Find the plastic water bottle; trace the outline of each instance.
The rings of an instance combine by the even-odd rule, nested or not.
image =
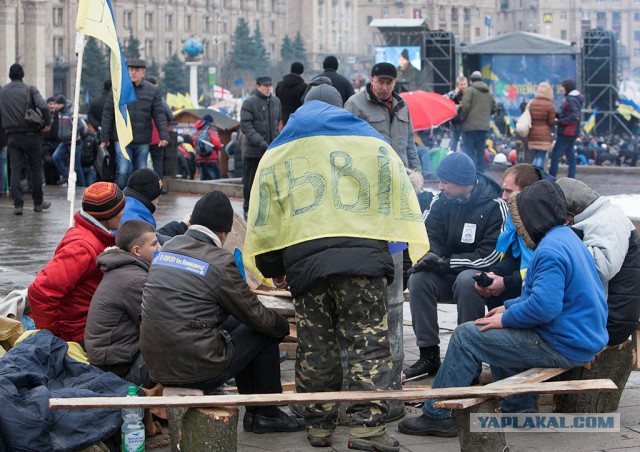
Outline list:
[[[145,430],[143,422],[144,410],[143,408],[124,408],[122,411],[123,422],[121,431],[122,433],[122,452],[143,452],[145,449]],[[137,397],[137,388],[134,386],[129,386],[127,397]]]

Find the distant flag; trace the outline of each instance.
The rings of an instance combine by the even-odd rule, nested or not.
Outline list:
[[[114,113],[117,132],[123,154],[128,160],[128,155],[123,149],[134,139],[129,115],[126,104],[137,100],[117,35],[114,12],[111,0],[79,0],[76,24],[76,29],[96,38],[105,43],[111,49],[110,60],[110,71],[114,104]]]
[[[512,118],[508,115],[506,115],[507,122],[509,127],[509,131],[512,136],[515,133],[516,129],[516,127],[514,122]]]
[[[240,86],[244,85],[244,81],[243,78],[239,78],[233,81],[235,86]]]
[[[502,135],[493,120],[491,120],[490,123],[490,127],[491,129],[497,137],[502,137]]]
[[[89,105],[90,103],[90,95],[88,90],[85,90],[85,97],[84,101],[85,105]]]
[[[218,85],[214,85],[213,90],[213,97],[216,98],[225,100],[229,100],[233,99],[233,94],[228,90]]]
[[[625,120],[629,121],[632,116],[640,119],[640,108],[633,100],[625,99],[621,99],[620,103],[617,109],[618,112],[623,116]]]
[[[481,72],[484,80],[485,79],[486,79],[494,81],[499,81],[499,77],[491,70],[491,66],[492,65],[488,64],[483,67],[482,66]]]
[[[596,107],[593,111],[593,112],[589,118],[586,122],[583,127],[583,130],[588,134],[594,127],[596,122],[596,118],[598,113],[598,109]]]
[[[169,106],[171,107],[180,108],[180,107],[179,103],[175,94],[171,93],[167,93],[166,97],[166,101]]]

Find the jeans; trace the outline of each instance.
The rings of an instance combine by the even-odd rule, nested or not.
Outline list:
[[[83,167],[83,172],[86,186],[88,187],[97,181],[97,173],[94,166],[91,166],[87,167]]]
[[[550,346],[532,329],[517,329],[513,328],[495,329],[480,332],[480,327],[469,321],[457,327],[451,338],[445,358],[431,387],[436,388],[469,386],[482,362],[490,365],[494,382],[498,381],[535,367],[570,368],[581,366],[585,363],[571,361]],[[500,401],[501,411],[510,413],[527,412],[534,412],[537,396],[532,395],[506,397]],[[428,417],[434,419],[443,419],[451,416],[451,411],[447,409],[437,409],[433,407],[434,399],[428,399],[423,406],[423,413]]]
[[[575,137],[558,136],[550,156],[549,174],[555,177],[558,171],[559,160],[563,154],[565,155],[569,166],[568,171],[568,177],[575,178],[576,174],[576,159],[574,149],[574,145]]]
[[[147,167],[147,161],[150,147],[149,144],[139,144],[131,143],[125,148],[130,160],[127,160],[124,156],[119,142],[116,142],[116,173],[115,182],[121,189],[125,189],[129,176],[133,171]]]
[[[534,150],[533,152],[535,153],[534,158],[532,162],[532,166],[537,167],[541,169],[544,169],[544,165],[547,151]]]
[[[451,138],[450,147],[451,151],[456,152],[458,151],[458,146],[461,140],[461,131],[459,130],[452,130],[451,133]]]
[[[160,178],[163,178],[163,167],[164,155],[165,147],[154,146],[150,146],[150,153],[152,161],[153,166],[153,170],[157,173]]]
[[[210,180],[219,179],[219,169],[217,163],[208,162],[206,163],[202,163],[198,164],[199,171],[200,175],[200,180]]]
[[[5,146],[0,149],[0,193],[6,192],[7,188],[7,146]]]
[[[65,164],[65,159],[70,153],[71,147],[71,143],[60,143],[52,155],[52,160],[60,176],[66,179],[69,175],[69,171]],[[84,173],[81,165],[82,141],[78,141],[76,145],[75,158],[74,166],[77,179],[77,186],[88,186],[85,182]]]
[[[474,161],[477,172],[484,172],[484,161],[487,131],[483,130],[472,130],[470,131],[466,131],[462,133],[462,145],[463,151]]]
[[[430,151],[428,147],[418,147],[417,150],[418,156],[421,163],[422,173],[423,178],[427,179],[433,177],[433,173],[431,165],[430,155]]]
[[[32,198],[35,206],[41,205],[43,201],[42,155],[40,134],[35,132],[26,132],[24,133],[9,134],[7,140],[7,145],[10,159],[11,171],[10,179],[11,195],[14,203],[14,207],[24,207],[23,194],[21,182],[23,170],[29,168],[32,180]]]

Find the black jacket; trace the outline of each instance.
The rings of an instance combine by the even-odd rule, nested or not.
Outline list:
[[[337,73],[336,69],[325,69],[325,71],[318,76],[328,77],[331,81],[334,88],[336,88],[341,95],[344,104],[355,92],[353,87],[349,80],[345,77]]]
[[[271,95],[266,97],[257,91],[243,103],[241,110],[241,130],[245,137],[242,150],[243,158],[261,158],[268,146],[278,136],[278,124],[282,116],[281,104],[279,99],[275,96]]]
[[[282,81],[277,84],[275,92],[281,103],[283,124],[286,125],[290,115],[294,113],[302,104],[302,97],[306,90],[307,85],[302,77],[299,75],[291,73],[284,76]]]
[[[160,93],[157,87],[144,80],[137,86],[134,85],[135,94],[138,101],[127,104],[127,107],[132,125],[133,137],[132,144],[148,144],[151,142],[152,130],[152,124],[151,119],[153,118],[159,133],[160,139],[169,141],[167,118]],[[111,136],[117,136],[115,129],[114,106],[113,95],[110,93],[107,98],[103,112],[102,121],[102,133],[111,133]],[[107,139],[101,137],[101,140],[106,141]]]
[[[462,202],[447,199],[442,193],[438,194],[426,214],[425,222],[429,237],[431,251],[441,257],[450,258],[450,271],[455,274],[467,269],[485,270],[498,262],[499,254],[495,249],[497,238],[503,229],[507,211],[506,203],[501,199],[501,188],[496,182],[481,173],[477,173],[478,181],[476,186],[466,201]],[[464,232],[468,232],[467,237],[463,237]]]
[[[165,244],[151,266],[143,294],[140,346],[149,374],[153,381],[165,384],[190,384],[216,378],[226,370],[234,356],[234,347],[229,334],[220,327],[230,315],[253,330],[266,336],[277,338],[287,336],[289,329],[286,319],[270,309],[265,308],[243,279],[236,265],[232,254],[216,245],[214,239],[207,234],[192,227],[183,235],[177,236]]]
[[[636,231],[632,231],[629,241],[629,248],[620,271],[608,283],[608,297],[607,301],[609,309],[607,328],[609,335],[609,345],[617,345],[625,341],[638,327],[640,316],[640,237]]]
[[[338,237],[313,240],[294,245],[284,249],[256,256],[256,264],[261,273],[267,277],[277,277],[286,273],[291,292],[294,297],[311,288],[315,283],[333,275],[378,277],[385,276],[390,285],[394,280],[394,265],[386,242],[377,240],[347,237]]]
[[[39,132],[38,128],[26,122],[25,117],[29,93],[30,89],[33,99],[34,107],[41,112],[45,125],[51,125],[51,115],[47,104],[35,86],[27,85],[21,81],[12,81],[0,88],[0,113],[2,117],[2,126],[7,135],[15,133],[30,132]]]

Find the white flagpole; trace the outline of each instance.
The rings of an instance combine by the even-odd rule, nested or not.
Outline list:
[[[76,79],[73,106],[73,119],[69,167],[68,188],[67,199],[70,205],[69,227],[73,227],[73,221],[75,206],[76,182],[77,178],[75,170],[75,161],[79,105],[82,66],[85,43],[85,37],[84,33],[79,31],[76,35],[75,51],[77,56],[77,60]]]

